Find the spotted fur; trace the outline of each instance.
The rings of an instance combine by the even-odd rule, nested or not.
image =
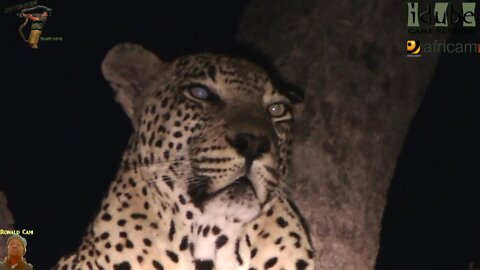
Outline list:
[[[123,157],[117,177],[112,184],[97,216],[88,229],[78,250],[60,260],[54,269],[118,269],[255,270],[274,269],[297,270],[314,269],[312,245],[302,219],[296,208],[287,197],[284,183],[288,175],[288,165],[292,135],[291,100],[275,87],[263,70],[247,61],[209,54],[202,54],[183,57],[170,64],[163,63],[155,56],[138,45],[124,44],[111,49],[102,65],[103,74],[117,93],[117,99],[133,122],[134,131]]]

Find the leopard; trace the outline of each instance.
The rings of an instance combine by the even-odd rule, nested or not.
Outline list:
[[[137,44],[123,42],[109,50],[103,60],[101,68],[104,77],[114,91],[115,98],[130,120],[133,131],[120,162],[118,172],[101,203],[100,209],[88,227],[77,250],[61,258],[53,268],[59,270],[78,269],[235,270],[314,270],[314,251],[307,224],[288,192],[289,168],[293,137],[293,108],[300,100],[299,96],[281,88],[266,70],[249,60],[212,53],[202,53],[183,56],[169,62],[160,60],[154,53]]]

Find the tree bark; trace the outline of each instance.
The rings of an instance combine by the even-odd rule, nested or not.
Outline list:
[[[406,3],[396,3],[378,0],[371,1],[253,0],[248,5],[241,20],[238,40],[252,46],[271,59],[275,66],[288,82],[305,89],[305,102],[296,114],[296,134],[293,158],[292,196],[309,222],[316,251],[316,269],[373,269],[378,250],[382,215],[386,201],[386,194],[405,135],[433,72],[437,57],[430,55],[414,59],[405,57],[406,51],[407,30]],[[428,41],[435,37],[430,35],[421,40]]]

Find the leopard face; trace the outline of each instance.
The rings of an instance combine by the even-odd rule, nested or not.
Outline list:
[[[276,89],[265,73],[258,67],[245,61],[214,55],[202,54],[181,58],[171,64],[165,75],[146,97],[136,121],[136,139],[132,145],[139,145],[131,155],[130,163],[146,167],[158,167],[161,171],[166,165],[184,179],[184,183],[175,183],[186,190],[198,207],[203,207],[213,200],[219,201],[233,200],[244,202],[253,200],[260,206],[266,203],[274,193],[283,192],[282,178],[286,175],[292,124],[291,101]]]
[[[292,101],[287,94],[280,91],[261,68],[244,60],[209,54],[202,54],[183,57],[170,64],[161,62],[156,56],[137,45],[124,44],[113,48],[107,55],[102,67],[103,73],[116,92],[116,98],[130,118],[134,131],[124,154],[117,178],[112,184],[97,216],[90,226],[77,252],[60,260],[55,269],[90,269],[94,266],[99,269],[175,269],[202,270],[225,269],[239,270],[254,269],[313,269],[313,250],[304,221],[295,206],[288,198],[285,186],[292,138]]]

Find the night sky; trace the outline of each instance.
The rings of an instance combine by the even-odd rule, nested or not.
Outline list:
[[[40,50],[32,50],[20,38],[16,30],[23,21],[12,13],[4,14],[4,9],[19,2],[1,1],[1,44],[2,86],[1,96],[2,148],[3,160],[0,172],[0,190],[6,191],[16,223],[16,228],[34,230],[34,236],[27,236],[28,244],[27,259],[38,269],[47,269],[64,253],[78,246],[82,234],[100,206],[100,202],[116,172],[125,145],[132,129],[128,119],[113,98],[113,93],[101,74],[100,64],[108,49],[121,42],[133,42],[141,44],[167,61],[191,52],[214,51],[239,54],[234,41],[243,5],[240,1],[211,1],[207,3],[181,1],[160,6],[120,3],[113,5],[58,1],[40,1],[39,3],[53,8],[53,14],[45,26],[44,35],[62,37],[62,41],[40,42]],[[480,181],[477,162],[477,147],[480,111],[479,100],[480,55],[441,55],[434,75],[406,139],[390,189],[383,227],[381,247],[377,269],[466,269],[469,261],[480,261]],[[479,35],[466,37],[480,43]],[[461,41],[464,37],[452,37]]]

